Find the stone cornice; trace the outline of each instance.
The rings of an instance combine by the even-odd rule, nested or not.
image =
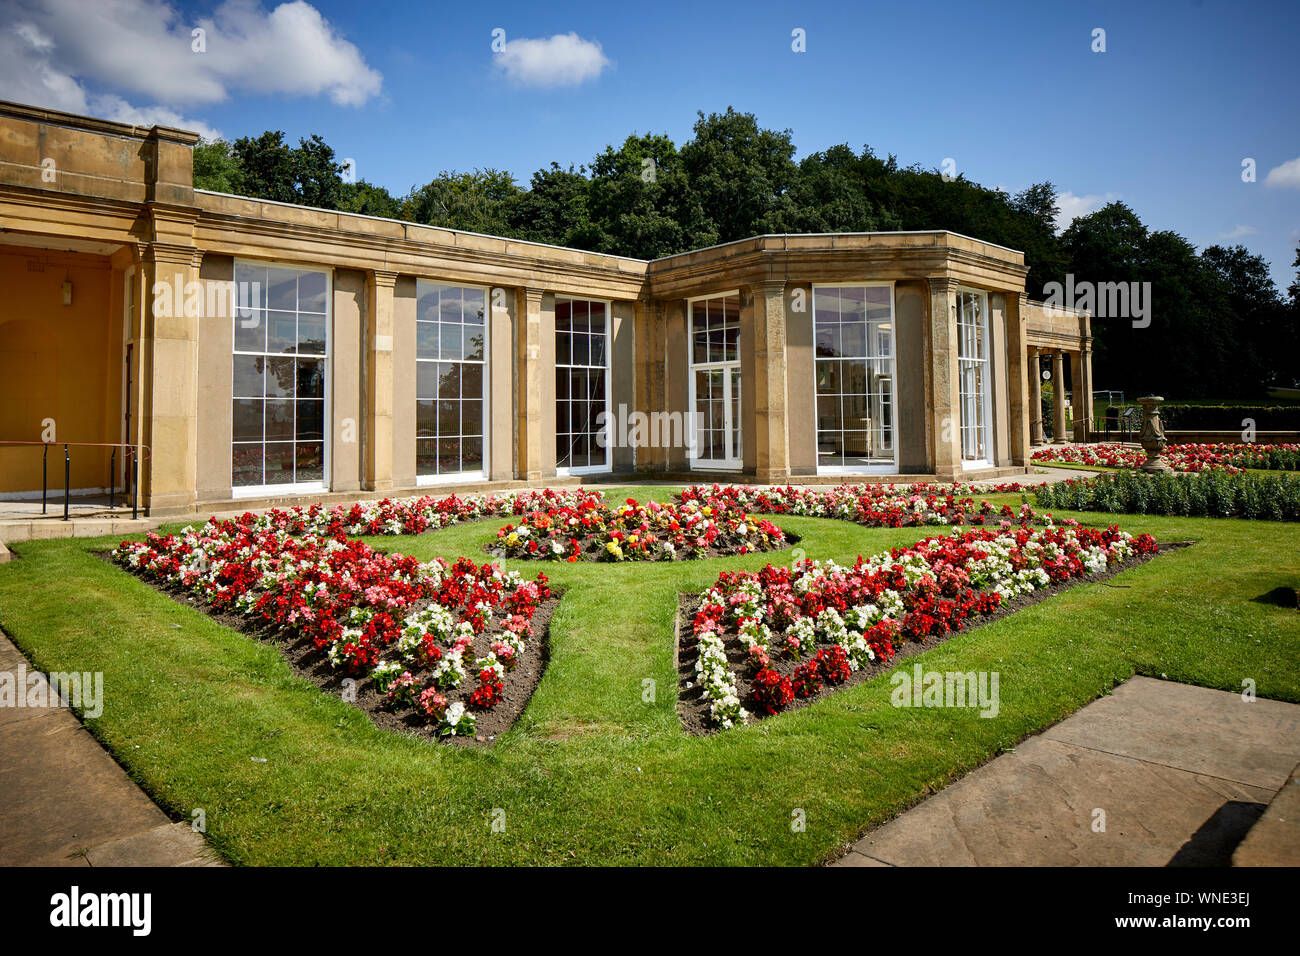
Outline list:
[[[294,258],[294,247],[301,249],[300,257],[329,263],[342,268],[384,268],[419,278],[437,279],[463,273],[468,269],[482,274],[486,283],[499,286],[539,285],[535,278],[545,276],[546,282],[539,284],[550,291],[624,299],[638,299],[644,286],[644,271],[629,271],[596,264],[550,260],[507,251],[500,252],[453,245],[442,245],[399,237],[348,232],[313,225],[257,220],[203,211],[198,224],[196,240],[211,251],[234,255],[259,253],[268,257]],[[501,240],[507,247],[513,243]]]

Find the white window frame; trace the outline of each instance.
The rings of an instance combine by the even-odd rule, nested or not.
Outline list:
[[[992,458],[993,446],[992,410],[991,399],[993,366],[991,317],[989,311],[989,295],[987,291],[972,287],[957,286],[958,304],[957,318],[958,326],[958,383],[958,403],[959,441],[961,448],[961,460],[963,469],[989,468],[995,466]],[[983,445],[986,457],[977,459],[967,459],[965,452],[965,404],[961,396],[963,363],[968,366],[974,364],[982,364],[984,368],[981,378],[982,388],[979,397],[980,414],[983,424]],[[985,348],[985,355],[981,358],[961,357],[962,334],[961,325],[961,296],[972,294],[978,296],[981,302],[982,338]]]
[[[492,429],[491,392],[491,343],[492,287],[418,277],[416,281],[417,321],[418,317],[419,285],[422,283],[483,291],[485,308],[484,319],[483,372],[483,417],[482,421],[483,463],[480,471],[452,474],[416,475],[416,487],[422,487],[474,483],[480,483],[488,480],[490,473],[490,437]],[[418,387],[416,394],[417,434],[418,441]],[[437,360],[420,360],[417,346],[417,383],[419,362]]]
[[[812,283],[809,307],[811,311],[813,340],[813,374],[811,384],[814,420],[814,453],[817,458],[817,475],[899,474],[898,460],[900,440],[898,416],[898,370],[897,365],[898,339],[895,280],[864,280],[857,281]],[[816,364],[819,359],[816,353],[816,293],[819,288],[864,288],[868,287],[888,287],[889,293],[891,344],[888,375],[891,387],[891,404],[894,420],[891,424],[893,437],[892,449],[893,455],[892,463],[885,464],[856,466],[836,465],[821,465],[818,447],[817,406],[818,394]],[[866,395],[869,405],[872,396]],[[869,342],[871,335],[865,336]]]
[[[744,375],[742,345],[739,338],[744,334],[738,330],[737,359],[728,361],[696,363],[694,357],[694,332],[692,310],[696,302],[735,297],[739,302],[741,294],[739,289],[691,297],[686,300],[688,377],[687,462],[690,470],[711,471],[736,471],[743,468],[743,422],[732,422],[732,397],[730,393],[733,383],[739,387]],[[697,438],[696,371],[721,371],[728,372],[733,369],[739,373],[738,378],[727,374],[727,394],[724,405],[724,428],[737,439],[741,447],[741,453],[722,460],[700,458],[698,451],[700,444]]]
[[[327,492],[330,488],[334,418],[332,381],[333,377],[333,296],[334,268],[318,264],[237,257],[233,263],[232,283],[240,264],[271,268],[283,268],[324,273],[326,277],[326,305],[325,318],[326,340],[324,353],[319,357],[325,362],[323,407],[324,419],[322,433],[323,452],[322,479],[318,481],[235,487],[233,483],[233,459],[234,449],[233,428],[227,443],[231,456],[229,469],[232,499],[257,498],[278,495],[295,495]],[[230,312],[230,384],[229,399],[233,415],[234,385],[234,355],[241,354],[269,357],[269,353],[237,352],[234,347],[235,323],[237,319],[238,294],[237,289],[228,307]],[[261,444],[265,445],[265,433]]]
[[[613,325],[614,319],[611,299],[561,293],[554,293],[554,300],[579,300],[604,304],[605,311],[605,333],[604,398],[605,422],[594,434],[605,436],[601,443],[605,454],[604,464],[573,467],[559,467],[557,454],[556,477],[572,477],[612,473],[612,452],[610,440],[610,411],[612,404]],[[552,372],[560,368],[592,369],[596,366],[579,366],[558,363],[558,352]],[[553,414],[557,414],[560,400],[557,396],[553,401]],[[560,433],[557,416],[555,435]],[[552,336],[559,332],[553,327]]]

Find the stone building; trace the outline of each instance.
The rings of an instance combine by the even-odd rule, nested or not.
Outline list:
[[[762,236],[648,261],[208,192],[192,188],[193,133],[164,127],[143,128],[0,102],[0,441],[110,442],[139,447],[137,456],[74,445],[71,485],[82,493],[135,483],[155,515],[290,500],[454,490],[612,475],[768,482],[978,478],[1022,473],[1042,426],[1036,411],[1041,357],[1050,354],[1054,381],[1077,383],[1076,420],[1081,431],[1092,414],[1088,317],[1028,302],[1022,253],[946,231]],[[40,446],[0,445],[0,496],[28,495],[40,487]]]

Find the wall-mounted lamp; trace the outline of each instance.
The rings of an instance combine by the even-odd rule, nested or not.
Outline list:
[[[65,280],[62,284],[62,298],[64,306],[71,306],[73,298],[73,283],[69,280]]]

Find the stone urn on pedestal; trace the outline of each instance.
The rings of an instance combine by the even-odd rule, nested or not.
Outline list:
[[[1150,473],[1169,473],[1173,470],[1163,458],[1163,451],[1168,444],[1160,414],[1159,407],[1164,400],[1162,396],[1147,396],[1136,399],[1145,413],[1139,441],[1147,455],[1146,461],[1140,466],[1141,470]]]

